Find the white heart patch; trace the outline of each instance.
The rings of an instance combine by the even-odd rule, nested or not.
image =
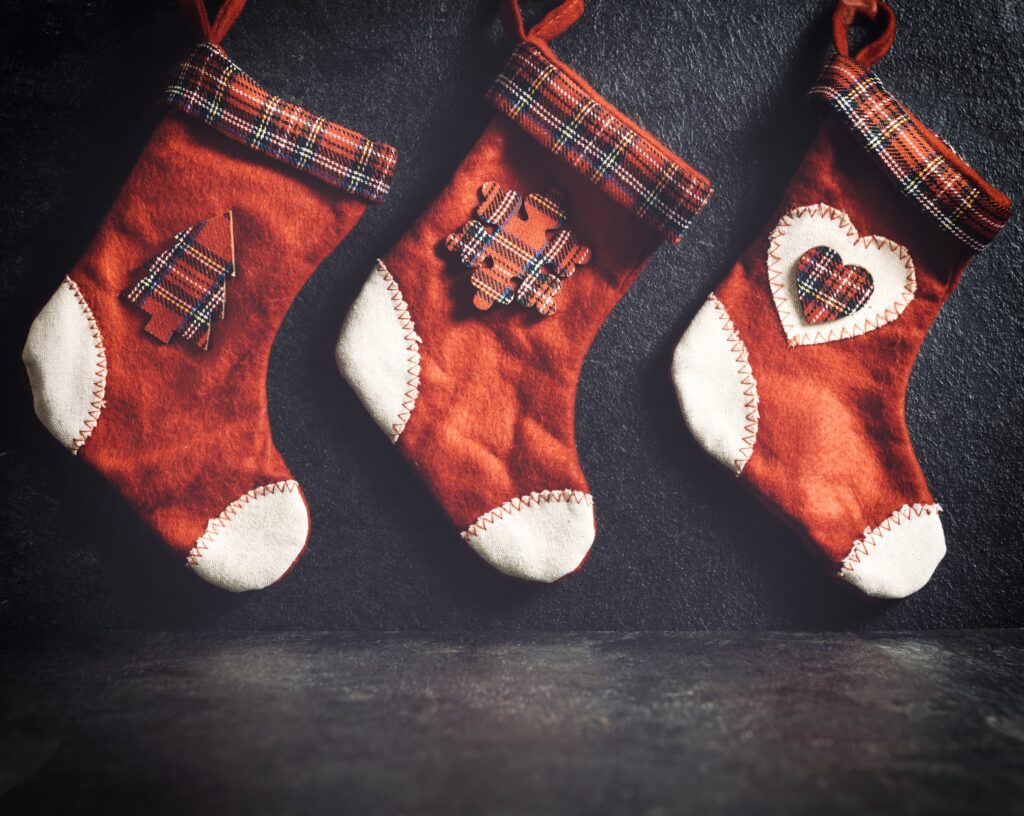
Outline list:
[[[783,216],[770,236],[767,266],[770,288],[789,347],[823,343],[850,338],[875,330],[899,317],[913,298],[916,290],[916,279],[913,261],[907,248],[881,236],[861,236],[845,213],[823,204],[794,208]],[[862,267],[869,272],[874,281],[874,289],[864,306],[853,313],[834,320],[810,324],[805,317],[797,286],[797,262],[810,249],[824,246],[838,252],[845,263]]]

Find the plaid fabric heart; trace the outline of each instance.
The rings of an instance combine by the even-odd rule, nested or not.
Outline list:
[[[810,325],[835,320],[854,313],[867,303],[874,291],[874,281],[872,276],[865,268],[855,265],[844,265],[840,254],[827,246],[817,246],[805,252],[797,262],[796,280],[798,294],[806,320]]]

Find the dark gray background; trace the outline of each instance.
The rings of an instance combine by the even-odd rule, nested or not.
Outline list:
[[[333,343],[342,317],[372,264],[440,190],[490,115],[479,98],[509,52],[492,2],[251,2],[224,44],[231,56],[272,90],[401,149],[393,193],[318,270],[298,297],[273,350],[268,387],[275,441],[308,495],[315,524],[307,553],[284,582],[262,593],[232,597],[194,580],[98,477],[60,448],[35,421],[19,355],[30,321],[89,242],[160,115],[159,96],[190,44],[172,2],[23,0],[7,4],[0,51],[0,322],[5,410],[0,451],[0,627],[11,629],[53,627],[662,629],[671,628],[928,628],[1018,626],[1024,622],[1021,369],[1024,242],[1018,217],[974,264],[930,332],[912,378],[907,410],[913,440],[943,515],[950,551],[930,585],[905,602],[869,604],[836,589],[792,535],[695,447],[682,426],[667,377],[671,348],[703,299],[768,217],[822,115],[803,98],[830,49],[828,0],[771,3],[591,0],[582,21],[555,43],[559,54],[598,89],[713,179],[718,193],[680,248],[662,248],[607,323],[587,358],[577,400],[578,449],[597,502],[599,535],[584,571],[553,587],[530,586],[496,575],[463,546],[421,484],[374,426],[333,368]],[[1021,198],[1024,3],[1019,0],[902,0],[895,49],[878,69],[889,86],[997,186]]]

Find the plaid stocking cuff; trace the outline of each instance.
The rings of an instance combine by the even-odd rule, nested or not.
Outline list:
[[[333,185],[374,202],[380,202],[388,191],[397,156],[395,147],[370,140],[358,133],[315,115],[295,104],[272,95],[231,61],[218,45],[202,42],[194,50],[167,91],[166,98],[172,105],[210,125],[231,138],[267,155],[307,172]]]
[[[714,192],[708,180],[642,131],[581,82],[570,71],[531,42],[518,44],[505,68],[487,94],[495,106],[556,155],[577,169],[616,201],[653,226],[671,243],[677,243]]]
[[[823,99],[838,113],[861,143],[877,158],[902,192],[910,198],[943,229],[975,251],[981,250],[999,233],[1012,213],[1008,197],[987,184],[934,133],[918,121],[882,84],[877,75],[851,58],[834,53],[810,95]]]

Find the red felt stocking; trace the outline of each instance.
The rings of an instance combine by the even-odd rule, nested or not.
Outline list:
[[[554,55],[547,43],[581,16],[583,0],[566,0],[526,34],[515,1],[503,6],[506,29],[521,41],[487,96],[498,111],[443,192],[403,238],[377,264],[343,324],[337,347],[337,364],[379,425],[418,469],[466,542],[498,570],[525,579],[550,582],[580,567],[595,535],[593,501],[575,451],[573,417],[576,386],[584,357],[601,324],[643,268],[651,253],[666,240],[675,244],[712,193],[707,180],[616,109]]]
[[[183,0],[182,5],[206,41],[197,46],[166,94],[172,108],[156,130],[85,255],[65,279],[33,323],[24,351],[38,418],[63,445],[99,470],[202,578],[235,592],[263,587],[283,576],[305,546],[310,522],[303,494],[274,446],[268,422],[265,381],[271,343],[295,295],[319,263],[352,229],[368,204],[385,196],[395,161],[395,151],[270,94],[230,60],[218,44],[243,7],[244,0],[227,0],[211,26],[202,0]]]
[[[685,420],[703,448],[747,483],[801,532],[839,577],[871,596],[903,597],[924,586],[946,551],[939,514],[913,450],[904,419],[906,385],[925,334],[973,255],[996,236],[1010,215],[1010,200],[986,182],[889,92],[869,68],[887,53],[896,31],[892,10],[880,0],[840,0],[833,20],[836,51],[810,94],[829,108],[828,118],[789,185],[772,220],[695,317],[676,349],[672,372]],[[846,34],[858,12],[881,22],[884,33],[851,58]]]

